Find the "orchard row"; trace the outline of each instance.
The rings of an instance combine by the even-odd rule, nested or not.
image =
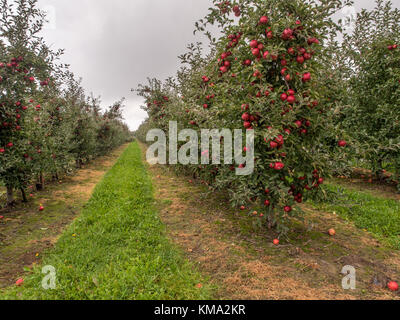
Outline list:
[[[106,154],[113,148],[127,141],[130,137],[129,130],[122,120],[123,100],[117,102],[104,112],[100,110],[100,99],[86,96],[80,84],[66,66],[56,63],[63,51],[53,52],[37,34],[45,22],[45,15],[35,8],[35,3],[20,1],[15,9],[8,3],[0,9],[4,21],[0,33],[0,184],[6,187],[8,204],[14,203],[14,190],[21,190],[22,198],[26,201],[25,191],[30,184],[42,188],[46,177],[57,179],[59,175],[68,172],[75,166],[79,166],[97,156]],[[18,15],[13,14],[15,10],[19,11]]]
[[[190,173],[212,189],[225,190],[235,206],[244,210],[250,205],[260,207],[261,222],[269,226],[278,226],[281,231],[285,231],[284,220],[302,213],[296,204],[319,195],[326,176],[350,169],[349,163],[355,160],[366,161],[378,152],[370,153],[370,147],[361,139],[360,124],[356,116],[363,112],[363,122],[367,116],[377,118],[378,109],[387,102],[374,100],[377,106],[373,107],[369,101],[348,99],[356,89],[360,98],[368,92],[372,97],[374,88],[360,82],[365,80],[364,74],[375,70],[363,69],[366,58],[355,45],[361,43],[360,39],[365,39],[365,53],[369,47],[372,55],[379,54],[382,59],[383,69],[394,74],[381,80],[390,82],[392,94],[391,117],[385,122],[399,120],[399,51],[396,44],[400,33],[386,32],[384,38],[380,33],[366,38],[356,34],[346,35],[342,46],[335,40],[341,31],[340,25],[333,21],[332,17],[347,5],[346,1],[332,0],[317,4],[313,1],[242,0],[215,2],[208,15],[196,24],[196,31],[204,31],[210,40],[211,53],[204,55],[202,45],[189,45],[190,51],[180,57],[183,65],[174,78],[170,78],[164,83],[155,79],[137,89],[146,102],[144,109],[150,115],[135,135],[144,140],[148,130],[154,127],[167,130],[169,121],[178,121],[181,129],[189,127],[196,130],[221,128],[254,130],[256,139],[254,152],[256,157],[254,174],[248,177],[235,176],[235,166],[225,165],[211,166],[176,166],[178,170]],[[400,134],[391,139],[391,157],[387,156],[385,160],[399,159],[400,148],[394,148]],[[218,26],[222,36],[214,40],[206,27],[211,24]],[[373,22],[367,22],[361,14],[356,24],[365,24],[366,33],[373,33]],[[370,137],[376,137],[376,127],[368,121],[361,126],[370,126]],[[389,16],[395,19],[399,18],[387,7],[377,8],[378,12],[389,10]],[[243,163],[236,163],[237,167],[244,167]],[[378,95],[382,100],[387,98],[383,95]]]

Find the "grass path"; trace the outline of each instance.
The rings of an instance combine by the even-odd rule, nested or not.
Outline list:
[[[367,230],[382,242],[387,244],[395,249],[400,250],[400,201],[395,198],[399,195],[393,193],[390,198],[386,191],[384,194],[381,190],[375,192],[370,185],[363,188],[359,185],[333,181],[326,186],[327,190],[336,194],[333,200],[316,204],[316,207],[325,210],[336,213],[344,219],[348,221],[352,221],[358,228]]]
[[[162,221],[166,224],[170,239],[178,244],[184,251],[187,259],[198,265],[199,269],[210,278],[210,283],[218,288],[216,296],[221,299],[386,299],[400,299],[400,293],[394,294],[385,289],[388,279],[399,280],[400,270],[400,253],[381,243],[365,231],[359,229],[350,221],[346,221],[331,212],[316,209],[308,205],[303,206],[305,213],[305,223],[292,222],[292,231],[286,239],[281,239],[281,245],[275,247],[271,242],[277,235],[272,231],[258,228],[248,217],[249,213],[231,209],[224,195],[215,193],[207,196],[201,195],[208,191],[206,186],[177,175],[166,167],[160,166],[148,166],[156,191],[156,197],[161,214]],[[341,269],[348,264],[354,266],[357,271],[357,290],[343,290]],[[327,233],[328,228],[334,228],[338,231],[336,237],[330,237]],[[146,148],[142,145],[143,154]]]
[[[127,145],[123,145],[107,155],[94,160],[87,166],[77,171],[71,176],[65,176],[62,180],[48,184],[44,192],[32,193],[33,196],[27,204],[20,203],[14,208],[0,210],[0,216],[4,217],[0,222],[0,288],[14,284],[17,278],[24,273],[24,268],[40,262],[43,252],[53,246],[62,232],[79,214],[89,199],[96,185],[126,149]],[[44,205],[45,211],[37,212],[40,204]]]
[[[152,185],[142,162],[140,149],[134,142],[125,151],[117,162],[96,187],[91,198],[80,215],[59,239],[54,249],[44,256],[42,264],[54,266],[57,273],[57,288],[53,290],[45,290],[41,288],[42,275],[40,266],[35,267],[25,279],[23,286],[8,289],[2,293],[1,298],[44,299],[201,299],[210,297],[207,286],[199,286],[203,279],[194,269],[192,265],[183,259],[180,253],[166,238],[163,225],[154,206]]]

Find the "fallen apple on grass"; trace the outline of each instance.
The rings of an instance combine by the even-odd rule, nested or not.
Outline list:
[[[389,290],[394,291],[392,292],[398,291],[399,287],[398,283],[394,281],[392,281],[388,283],[388,286]]]

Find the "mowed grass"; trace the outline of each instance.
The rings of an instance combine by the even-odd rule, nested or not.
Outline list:
[[[107,173],[102,182],[97,185],[92,197],[81,214],[60,238],[55,247],[45,255],[40,266],[36,266],[26,275],[23,286],[9,288],[0,293],[1,299],[112,299],[116,300],[135,299],[143,300],[150,299],[209,299],[211,290],[208,286],[203,284],[204,280],[195,269],[167,239],[164,227],[154,206],[153,189],[141,158],[141,151],[136,143],[132,143],[111,170]],[[42,272],[42,266],[50,265],[56,268],[56,289],[42,289],[42,281],[45,276]]]
[[[400,202],[393,199],[388,199],[374,195],[370,192],[366,191],[351,190],[339,185],[331,183],[326,185],[327,191],[335,195],[333,200],[327,202],[315,204],[314,205],[320,209],[327,210],[335,212],[343,218],[353,222],[359,228],[367,230],[380,240],[387,243],[394,248],[400,250]]]

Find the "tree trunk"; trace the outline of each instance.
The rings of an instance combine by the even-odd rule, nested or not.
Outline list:
[[[9,206],[13,205],[15,201],[14,199],[14,195],[13,188],[9,186],[7,186],[7,206]]]
[[[82,167],[82,161],[79,159],[77,159],[76,162],[76,168],[78,168],[78,169]]]
[[[38,182],[36,183],[36,187],[37,191],[41,191],[44,190],[44,178],[42,173],[40,173],[38,177]]]
[[[28,202],[25,191],[23,187],[20,188],[20,189],[23,201],[23,202],[27,203],[25,202]]]
[[[379,159],[378,162],[378,170],[375,174],[379,181],[381,181],[385,180],[385,175],[383,169],[383,160]]]

